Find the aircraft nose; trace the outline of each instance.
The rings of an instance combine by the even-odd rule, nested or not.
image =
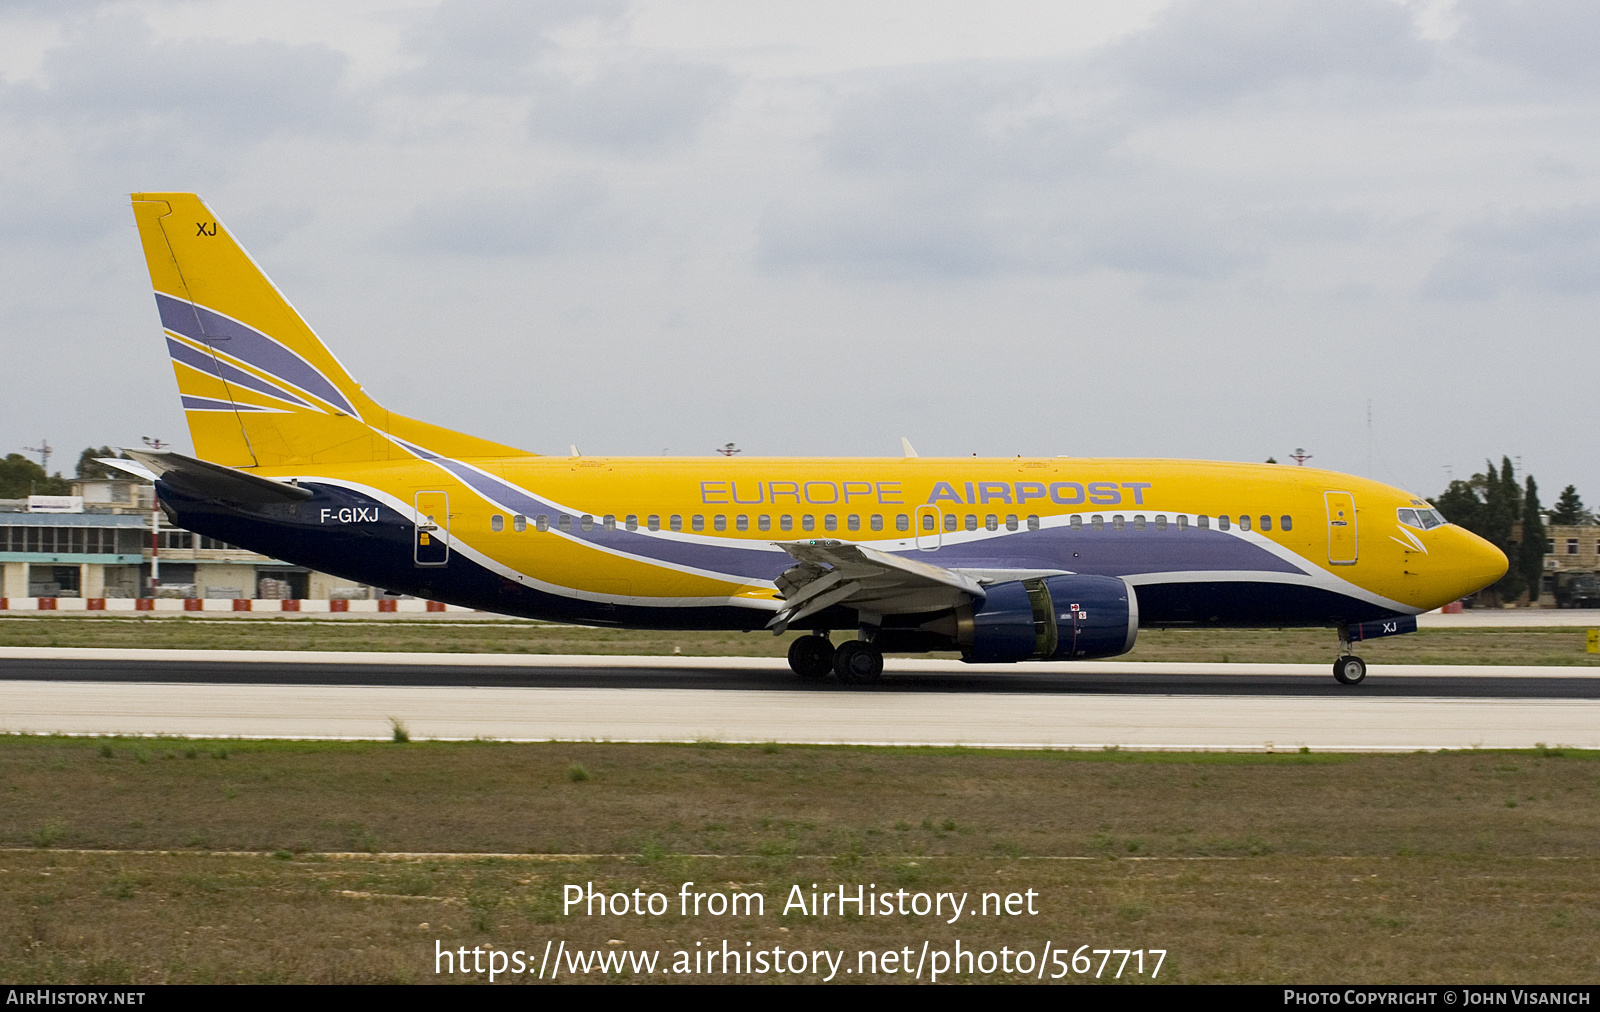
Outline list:
[[[1490,585],[1504,576],[1509,567],[1509,562],[1504,552],[1486,540],[1464,529],[1456,528],[1455,532],[1460,535],[1460,542],[1454,554],[1457,558],[1457,565],[1452,567],[1454,577],[1452,599],[1459,599]]]

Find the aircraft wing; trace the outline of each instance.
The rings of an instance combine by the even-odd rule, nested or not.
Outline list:
[[[786,603],[767,625],[777,634],[785,632],[791,623],[839,603],[865,612],[878,614],[935,611],[983,600],[987,595],[978,579],[956,571],[853,544],[831,540],[776,543],[798,562],[782,573],[775,582]]]
[[[172,452],[128,449],[130,456],[155,476],[183,492],[203,497],[231,502],[256,504],[297,502],[313,497],[313,490],[284,481],[271,479],[222,465],[200,460]]]

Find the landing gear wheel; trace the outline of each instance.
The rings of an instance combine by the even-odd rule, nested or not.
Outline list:
[[[1335,679],[1339,682],[1346,685],[1355,685],[1361,683],[1367,675],[1367,666],[1365,660],[1353,655],[1349,655],[1338,658],[1334,663],[1333,672]]]
[[[872,644],[859,640],[850,640],[841,644],[833,654],[833,669],[841,684],[855,684],[876,683],[880,679],[883,667],[882,653]]]
[[[788,662],[791,668],[802,680],[820,680],[833,670],[835,648],[825,636],[807,635],[796,639],[788,650]]]

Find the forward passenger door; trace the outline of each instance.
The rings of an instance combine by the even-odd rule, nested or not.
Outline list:
[[[1358,547],[1357,516],[1352,493],[1336,491],[1325,491],[1325,499],[1328,521],[1329,543],[1329,563],[1335,565],[1351,565],[1357,563]]]

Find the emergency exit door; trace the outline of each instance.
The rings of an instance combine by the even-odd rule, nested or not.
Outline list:
[[[420,491],[415,494],[414,545],[414,561],[417,566],[444,566],[449,562],[449,531],[448,494],[443,491]]]
[[[1329,563],[1335,565],[1351,565],[1357,562],[1358,545],[1357,518],[1352,494],[1347,492],[1328,491],[1324,493],[1328,520],[1329,544]]]

